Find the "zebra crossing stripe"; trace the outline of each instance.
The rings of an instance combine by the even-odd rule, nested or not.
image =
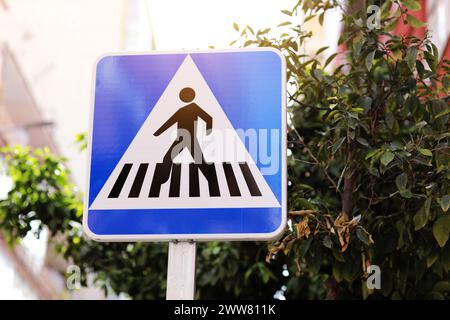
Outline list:
[[[108,198],[118,198],[124,185],[127,178],[132,167],[132,163],[126,163],[122,169],[117,180],[116,181],[108,196]]]
[[[230,192],[230,196],[241,196],[241,194],[234,172],[230,163],[223,162],[223,167],[229,191]]]
[[[247,163],[239,163],[239,165],[244,176],[247,185],[252,196],[260,196],[262,195],[254,178]]]
[[[165,164],[167,163],[157,163],[154,172],[148,197],[153,198],[159,198],[162,185],[170,179],[169,197],[174,198],[180,197],[181,175],[181,164],[177,163]],[[201,172],[208,182],[209,197],[220,197],[220,192],[216,169],[215,165],[206,163],[201,164],[189,163],[189,197],[200,197],[200,193],[199,172]],[[139,198],[143,187],[144,180],[148,170],[149,163],[140,163],[130,190],[128,194],[128,198]],[[224,161],[221,166],[226,179],[229,193],[233,197],[238,197],[242,196],[232,164]],[[107,198],[119,198],[133,165],[130,163],[125,163]],[[260,190],[247,163],[241,162],[239,166],[251,196],[257,197],[262,195]]]
[[[179,197],[180,195],[181,172],[181,164],[175,164],[175,162],[172,166],[172,173],[170,185],[169,197]]]
[[[132,186],[128,197],[131,198],[138,198],[140,194],[143,182],[149,165],[148,163],[141,163]]]
[[[210,164],[204,163],[200,164],[190,163],[189,166],[189,197],[200,197],[199,170],[204,175],[208,182],[209,193],[211,197],[219,197],[220,193],[216,171],[214,164]]]
[[[155,169],[153,177],[149,194],[149,198],[158,198],[160,194],[161,186],[168,180],[170,176],[171,164],[163,163],[157,163]]]

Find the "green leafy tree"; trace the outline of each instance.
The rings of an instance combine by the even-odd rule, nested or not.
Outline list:
[[[249,27],[242,29],[243,45],[273,46],[281,49],[286,57],[289,89],[291,124],[288,146],[292,153],[289,162],[289,199],[290,217],[293,227],[286,230],[285,236],[271,247],[270,256],[288,255],[297,261],[299,273],[327,274],[328,298],[363,297],[408,298],[428,298],[445,299],[449,297],[450,246],[448,242],[450,228],[449,163],[449,61],[439,64],[438,50],[426,34],[423,39],[397,36],[389,33],[401,20],[417,28],[424,25],[411,15],[411,11],[420,9],[420,1],[349,1],[349,7],[342,7],[340,1],[300,0],[292,11],[283,11],[287,16],[296,18],[279,25],[288,29],[278,38],[269,38],[267,29],[255,32]],[[301,54],[299,48],[306,47],[312,34],[293,23],[301,11],[306,16],[305,21],[316,16],[321,24],[326,11],[338,7],[346,13],[343,17],[344,30],[338,43],[347,50],[339,66],[333,69],[330,64],[337,54],[333,52],[323,63],[318,57],[326,48],[319,49],[313,57]],[[374,292],[366,287],[367,265],[379,265],[382,272],[381,290]],[[369,5],[379,5],[378,27],[366,12]]]
[[[280,240],[273,243],[204,243],[199,246],[197,280],[197,298],[270,298],[281,288],[287,298],[374,298],[407,299],[418,298],[449,299],[450,244],[448,240],[450,228],[449,161],[449,61],[439,62],[438,51],[427,35],[423,38],[395,36],[389,32],[401,21],[420,28],[423,24],[411,15],[411,11],[420,9],[420,1],[412,0],[361,1],[351,0],[346,8],[337,0],[300,0],[292,10],[284,10],[288,21],[281,23],[276,29],[278,36],[273,38],[271,29],[255,30],[233,24],[241,38],[234,43],[241,46],[268,46],[280,49],[286,56],[290,120],[288,136],[290,155],[288,160],[289,226]],[[5,163],[14,184],[6,199],[0,201],[0,228],[11,243],[18,242],[30,229],[30,221],[40,221],[53,235],[62,234],[56,248],[69,260],[81,266],[83,271],[96,273],[97,282],[107,290],[126,293],[137,299],[164,298],[167,249],[166,244],[132,243],[96,243],[83,237],[80,229],[81,213],[81,198],[70,183],[68,171],[63,166],[64,161],[42,150],[33,151],[21,148],[3,149]],[[343,15],[344,30],[338,43],[347,51],[343,54],[331,53],[324,57],[327,48],[319,49],[314,56],[303,51],[313,34],[303,25],[313,18],[323,23],[326,12],[336,7],[347,13]],[[379,265],[381,272],[381,290],[369,290],[366,285],[367,265]],[[367,10],[371,4],[380,6],[378,21]],[[336,67],[332,67],[337,56],[342,62]]]
[[[82,196],[70,181],[70,173],[64,165],[65,159],[51,154],[48,150],[26,148],[17,146],[2,148],[3,166],[14,183],[6,198],[0,200],[0,229],[11,245],[16,244],[30,232],[37,221],[39,228],[33,229],[37,238],[44,227],[48,229],[57,251],[71,263],[79,266],[82,272],[82,284],[87,285],[87,274],[91,273],[95,275],[95,283],[104,288],[105,292],[125,293],[135,299],[165,299],[167,259],[167,243],[103,243],[91,241],[83,236],[81,228],[82,212]],[[287,279],[282,275],[283,267],[282,260],[270,265],[264,262],[268,243],[228,243],[210,242],[199,244],[197,260],[197,298],[211,299],[226,298],[271,298]],[[77,139],[83,148],[84,138],[80,135]]]

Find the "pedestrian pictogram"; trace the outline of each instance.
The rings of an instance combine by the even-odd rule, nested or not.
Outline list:
[[[265,238],[272,237],[281,230],[285,222],[285,154],[284,137],[285,133],[283,60],[272,50],[197,53],[107,56],[97,64],[90,167],[89,190],[86,202],[85,227],[94,239],[203,239]],[[245,72],[256,73],[243,76]]]

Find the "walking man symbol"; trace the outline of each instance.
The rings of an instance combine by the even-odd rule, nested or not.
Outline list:
[[[189,150],[193,159],[195,164],[201,164],[205,162],[197,137],[197,122],[198,118],[203,119],[206,123],[207,134],[210,134],[212,129],[212,117],[207,113],[193,101],[195,97],[195,92],[191,87],[186,87],[180,91],[179,96],[182,101],[190,104],[181,108],[166,121],[153,135],[158,136],[164,132],[173,125],[177,123],[177,138],[168,150],[163,160],[164,163],[172,163],[175,158],[185,147]]]
[[[212,130],[212,117],[193,101],[195,97],[195,91],[189,87],[184,87],[179,94],[180,100],[188,104],[177,110],[153,135],[158,136],[177,123],[177,137],[164,156],[163,162],[156,165],[155,173],[150,190],[149,197],[159,197],[161,185],[168,181],[171,175],[171,182],[170,186],[169,197],[179,197],[180,189],[181,164],[177,164],[173,163],[174,159],[186,148],[190,153],[195,163],[189,163],[189,192],[191,197],[199,197],[200,195],[198,170],[200,170],[208,181],[209,190],[210,196],[219,197],[220,193],[215,167],[213,163],[206,163],[199,143],[197,139],[197,122],[199,117],[206,122],[206,133],[210,134]]]

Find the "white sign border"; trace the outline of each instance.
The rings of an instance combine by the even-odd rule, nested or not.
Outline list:
[[[284,55],[277,49],[270,47],[260,47],[256,48],[226,49],[192,50],[168,51],[132,52],[126,52],[108,53],[101,56],[95,61],[92,80],[88,141],[88,145],[86,185],[83,209],[83,219],[82,224],[84,233],[93,240],[103,242],[135,242],[140,241],[144,242],[167,241],[188,241],[192,240],[201,241],[265,241],[277,239],[285,229],[287,221],[287,126],[286,91],[286,63]],[[221,234],[217,233],[201,234],[109,234],[96,234],[89,229],[88,222],[88,211],[91,161],[95,95],[96,73],[98,63],[105,57],[116,56],[147,55],[177,54],[218,53],[261,52],[265,51],[272,52],[278,55],[281,61],[281,82],[282,116],[282,153],[281,158],[282,182],[282,200],[281,198],[282,220],[280,225],[276,230],[269,233],[231,233]]]

